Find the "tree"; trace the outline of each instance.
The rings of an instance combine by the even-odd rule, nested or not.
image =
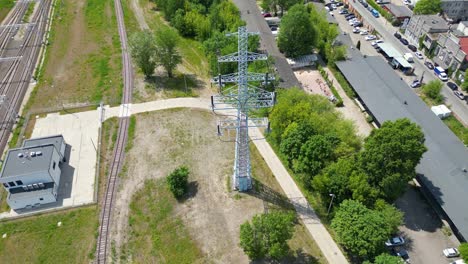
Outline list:
[[[174,196],[178,199],[184,196],[187,192],[189,171],[187,167],[183,166],[174,170],[167,178],[167,183],[171,192],[172,192]]]
[[[292,165],[292,162],[298,158],[300,154],[301,148],[307,141],[311,136],[315,134],[313,127],[307,122],[304,121],[299,123],[294,122],[289,125],[284,132],[282,136],[280,147],[280,151],[287,156],[290,165]]]
[[[443,98],[441,94],[440,93],[443,86],[443,84],[442,82],[438,80],[433,80],[435,81],[430,81],[430,82],[424,85],[423,84],[422,90],[425,95],[430,98],[434,100],[438,103],[442,102],[443,100]]]
[[[155,41],[153,35],[150,31],[143,31],[141,32],[137,32],[132,35],[129,40],[129,44],[131,55],[135,62],[142,71],[146,78],[150,77],[154,72],[156,65],[156,60],[155,62],[154,57],[156,50]]]
[[[301,0],[275,0],[275,1],[280,8],[281,12],[281,16],[283,16],[285,10],[287,10],[291,7],[297,4],[300,4],[304,2]]]
[[[278,260],[286,256],[289,252],[289,248],[287,241],[292,238],[294,227],[294,223],[295,217],[293,213],[287,213],[276,211],[274,211],[267,214],[263,214],[254,216],[251,223],[247,221],[240,226],[240,245],[248,256],[253,260],[267,257]]]
[[[462,258],[465,262],[466,263],[468,263],[468,243],[461,243],[458,249]]]
[[[379,191],[379,196],[389,202],[393,202],[398,197],[406,190],[407,184],[415,175],[415,168],[418,164],[424,152],[427,150],[424,144],[425,139],[420,127],[406,118],[393,121],[387,121],[383,123],[380,129],[372,131],[370,135],[365,139],[364,150],[360,152],[358,161],[360,167],[368,177],[367,182],[374,188]]]
[[[361,47],[361,43],[359,39],[356,46],[356,47],[359,51]]]
[[[417,1],[413,10],[414,14],[418,15],[435,14],[436,14],[442,11],[441,2],[441,0],[421,0]]]
[[[388,253],[383,253],[381,254],[375,258],[374,262],[366,261],[362,264],[403,264],[405,263],[401,257],[389,255]]]
[[[320,172],[327,164],[335,158],[334,154],[334,150],[340,141],[340,139],[334,136],[330,135],[312,135],[301,147],[300,152],[297,161],[293,165],[295,171],[305,173],[314,176]],[[310,182],[306,184],[310,186]]]
[[[336,213],[331,225],[337,235],[337,241],[341,244],[353,254],[363,259],[371,259],[385,250],[384,243],[391,234],[390,230],[397,227],[390,227],[389,221],[378,211],[369,209],[360,202],[352,200],[345,200],[340,205]]]
[[[296,57],[307,54],[312,53],[312,48],[315,43],[317,34],[304,5],[300,4],[292,7],[282,19],[281,25],[281,29],[278,35],[278,46],[281,51],[285,53],[287,57]]]
[[[461,85],[461,87],[464,91],[468,91],[468,70],[466,70],[465,74],[464,81]]]
[[[156,59],[159,65],[163,66],[167,72],[170,79],[173,75],[173,71],[176,67],[176,66],[182,62],[182,59],[177,50],[177,46],[179,39],[178,33],[171,29],[163,27],[157,31],[155,36],[156,48]]]

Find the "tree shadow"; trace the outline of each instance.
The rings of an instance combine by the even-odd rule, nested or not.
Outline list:
[[[187,184],[187,190],[186,194],[176,200],[181,203],[182,203],[194,197],[195,197],[198,192],[198,190],[199,186],[198,181],[192,181]]]
[[[173,77],[171,78],[166,75],[155,75],[145,78],[145,82],[151,86],[156,92],[167,91],[180,92],[188,94],[191,94],[193,90],[199,90],[204,88],[205,83],[194,74],[185,74],[175,73]]]
[[[305,252],[301,249],[296,249],[298,250],[292,251],[290,252],[289,256],[286,257],[280,260],[264,259],[251,261],[250,263],[253,264],[265,264],[269,263],[282,264],[317,264],[319,263],[319,259]]]

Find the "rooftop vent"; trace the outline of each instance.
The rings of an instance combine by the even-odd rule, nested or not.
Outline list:
[[[36,154],[33,150],[31,153],[30,151],[30,156],[33,157],[37,156],[36,155]]]
[[[31,184],[26,186],[29,188],[27,189],[32,190],[33,188],[33,187]]]
[[[437,24],[438,22],[439,21],[433,20],[432,19],[432,24]]]
[[[22,186],[23,190],[27,191],[28,189],[28,187],[24,185]]]
[[[38,184],[34,183],[36,184],[31,184],[34,186],[32,187],[36,189],[39,188]]]
[[[36,154],[37,156],[41,156],[42,155],[42,151],[37,151]]]
[[[45,186],[44,183],[40,182],[39,184],[38,182],[38,186],[42,188],[46,187]]]
[[[24,154],[23,153],[19,153],[16,155],[20,158],[24,157]]]

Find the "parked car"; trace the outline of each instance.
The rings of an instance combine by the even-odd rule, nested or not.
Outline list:
[[[401,39],[401,35],[397,32],[395,32],[394,35],[397,39]]]
[[[375,18],[378,18],[380,15],[378,11],[374,9],[373,8],[371,12],[372,14]]]
[[[426,66],[426,67],[432,70],[434,69],[434,66],[431,62],[427,61],[423,64]]]
[[[390,239],[385,242],[385,245],[388,247],[400,246],[405,244],[405,241],[403,237],[399,236],[398,236]]]
[[[355,18],[355,15],[353,14],[349,14],[345,16],[345,19],[349,21],[350,20]]]
[[[451,82],[447,82],[447,86],[452,90],[454,91],[459,89],[458,88],[458,87],[455,83]]]
[[[409,44],[408,40],[405,39],[405,38],[401,38],[399,39],[402,44],[404,45],[408,45]]]
[[[408,47],[411,51],[416,52],[417,50],[417,48],[413,45],[408,45]]]
[[[405,249],[401,249],[399,250],[395,250],[395,255],[402,258],[405,263],[410,263],[410,259],[408,253]]]
[[[419,59],[423,59],[423,57],[422,53],[418,52],[415,52],[416,57]]]
[[[358,27],[354,27],[353,29],[353,33],[357,33],[355,34],[360,33],[360,28]]]
[[[349,22],[348,22],[350,26],[354,26],[353,25],[357,20],[358,22],[357,18],[352,18],[354,19],[349,20]]]
[[[449,263],[452,264],[466,264],[464,260],[462,259],[458,259],[460,260],[457,260],[453,262]]]
[[[337,7],[345,5],[341,2],[338,2],[334,4],[337,6]]]
[[[417,88],[421,86],[422,85],[420,81],[421,80],[414,80],[411,84],[410,86],[413,88]]]
[[[265,18],[268,17],[272,17],[271,13],[266,12],[261,15]]]
[[[339,12],[339,14],[344,14],[342,15],[347,14],[348,14],[348,10],[346,9],[341,9]]]
[[[461,92],[457,90],[452,91],[454,92],[455,96],[457,96],[459,99],[463,100],[465,99],[465,95]],[[454,249],[456,248],[451,248]],[[456,257],[455,255],[454,257]]]
[[[434,68],[434,74],[436,74],[440,80],[445,81],[449,80],[448,79],[448,75],[446,74],[444,69],[440,67],[438,67],[438,66]]]
[[[363,1],[361,4],[366,8],[369,6],[367,2]]]
[[[362,35],[368,35],[368,31],[366,30],[361,30],[359,34]]]
[[[338,9],[337,8],[336,4],[332,4],[331,7],[331,9],[336,10],[334,9]]]
[[[407,0],[405,0],[402,2],[406,5],[411,5],[411,1]]]
[[[447,248],[443,250],[443,254],[448,258],[454,257],[458,257],[460,255],[458,249],[456,248]]]
[[[376,36],[374,35],[367,35],[365,38],[366,42],[367,41],[375,40],[376,38]]]
[[[356,20],[353,24],[354,27],[358,26],[356,27],[362,27],[363,25],[363,23],[362,22],[357,20],[357,22]]]
[[[371,43],[372,46],[374,47],[378,47],[379,42],[380,43],[381,43],[385,42],[381,39],[377,40],[376,40]]]

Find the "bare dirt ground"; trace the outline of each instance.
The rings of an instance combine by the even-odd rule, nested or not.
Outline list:
[[[243,222],[264,211],[264,198],[258,196],[230,191],[228,178],[231,178],[234,153],[234,144],[220,141],[215,134],[215,119],[212,113],[193,109],[175,109],[137,115],[135,135],[133,146],[126,156],[126,165],[121,174],[120,187],[115,200],[113,231],[110,238],[116,249],[116,259],[120,259],[121,250],[128,239],[128,230],[129,206],[133,194],[142,187],[145,180],[163,178],[176,168],[182,165],[188,166],[191,173],[189,179],[192,196],[183,203],[178,204],[174,209],[175,215],[182,219],[192,238],[200,249],[207,263],[248,263],[248,259],[239,246],[239,227]],[[321,260],[320,254],[313,241],[301,225],[298,225],[296,234],[291,244],[292,248],[299,257],[287,263],[302,263],[301,260]],[[266,189],[277,197],[281,196],[280,187],[264,162],[256,162],[253,166],[253,171],[261,180]]]

